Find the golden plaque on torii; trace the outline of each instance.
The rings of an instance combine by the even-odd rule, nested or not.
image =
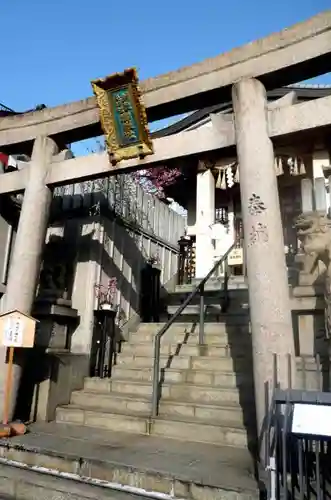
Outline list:
[[[136,70],[132,68],[126,70],[122,73],[117,73],[102,79],[94,80],[91,83],[97,102],[99,108],[101,125],[105,136],[106,145],[110,158],[111,162],[115,164],[124,159],[128,159],[146,156],[153,153],[153,146],[148,127],[146,111],[142,101],[138,85],[138,79]]]

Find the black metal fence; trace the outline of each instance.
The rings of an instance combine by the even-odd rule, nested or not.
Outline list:
[[[115,322],[116,311],[100,309],[95,311],[94,316],[94,329],[92,343],[90,367],[90,376],[102,378],[110,377],[117,350],[117,344]]]
[[[195,275],[195,250],[193,238],[189,237],[183,237],[178,241],[179,249],[178,263],[177,282],[178,285],[191,284],[192,280]]]
[[[160,269],[148,263],[147,263],[141,272],[140,308],[140,315],[141,321],[146,323],[153,322],[158,323],[160,318],[160,309],[161,273]]]
[[[13,112],[14,111],[10,108],[6,106],[2,103],[0,101],[0,110],[3,111]]]
[[[322,410],[324,416],[331,412],[331,393],[318,390],[300,390],[289,388],[285,390],[279,389],[275,382],[272,400],[267,417],[267,428],[265,445],[266,453],[267,486],[268,500],[285,500],[289,499],[308,500],[312,499],[324,500],[331,497],[331,417],[326,429],[322,427],[322,422],[310,416],[312,407]],[[300,429],[294,426],[294,415],[297,410],[300,405],[300,412],[309,423]],[[321,366],[317,358],[316,372],[320,372]]]

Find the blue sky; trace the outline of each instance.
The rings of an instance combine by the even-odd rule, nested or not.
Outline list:
[[[23,111],[41,103],[52,106],[84,98],[92,94],[89,80],[107,75],[131,66],[136,66],[142,79],[197,62],[291,25],[330,7],[330,0],[278,0],[273,2],[265,0],[169,0],[165,1],[139,0],[97,0],[93,2],[85,0],[0,0],[1,52],[1,66],[0,101],[18,111]],[[318,79],[322,83],[331,83],[330,74]]]

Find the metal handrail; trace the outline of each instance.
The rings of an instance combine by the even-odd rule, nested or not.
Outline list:
[[[181,314],[190,303],[195,296],[200,292],[200,313],[199,336],[199,345],[203,345],[204,341],[204,287],[206,283],[218,267],[220,265],[227,260],[229,254],[235,247],[238,242],[237,238],[226,252],[214,265],[208,273],[195,288],[168,321],[155,336],[154,345],[154,355],[153,378],[152,399],[151,418],[155,418],[158,414],[159,394],[160,355],[161,345],[161,339],[163,336],[174,322]],[[227,295],[228,275],[227,269],[226,268],[224,283],[225,294]]]
[[[6,106],[2,103],[0,101],[0,110],[4,111],[13,112],[14,112],[14,110]]]

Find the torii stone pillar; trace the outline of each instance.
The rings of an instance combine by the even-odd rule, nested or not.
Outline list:
[[[40,270],[40,262],[45,240],[52,197],[52,192],[46,185],[46,179],[48,167],[51,163],[52,157],[58,150],[54,141],[47,137],[37,137],[34,144],[29,171],[17,232],[4,300],[3,312],[15,309],[27,314],[31,314]],[[20,378],[22,370],[23,356],[18,356],[13,367],[13,386],[11,404],[11,418],[15,406]],[[1,347],[0,359],[2,364],[0,371],[0,406],[2,410],[6,371],[5,367],[6,359],[6,349]]]
[[[277,181],[274,165],[274,155],[273,146],[268,134],[267,109],[266,93],[262,84],[256,79],[246,79],[235,84],[232,91],[240,180],[241,203],[243,218],[245,249],[246,253],[250,312],[252,334],[255,395],[259,441],[262,445],[263,436],[261,432],[265,411],[265,391],[266,383],[272,380],[272,353],[278,354],[278,380],[281,386],[286,387],[288,382],[287,355],[292,354],[292,367],[295,363],[293,333],[288,282]]]

